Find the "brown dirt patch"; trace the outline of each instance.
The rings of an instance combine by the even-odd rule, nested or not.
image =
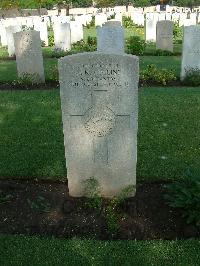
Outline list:
[[[118,220],[119,230],[113,233],[109,231],[103,211],[88,208],[86,198],[75,198],[69,197],[67,189],[67,184],[63,183],[10,180],[0,180],[0,233],[18,234],[39,235],[46,236],[48,235],[65,238],[79,237],[84,238],[107,239],[170,239],[180,239],[192,237],[200,237],[200,233],[195,227],[186,225],[181,217],[180,213],[167,206],[163,196],[165,192],[164,183],[138,183],[136,197],[128,199],[118,208],[117,212],[120,218]],[[108,201],[104,199],[103,206],[105,207]]]

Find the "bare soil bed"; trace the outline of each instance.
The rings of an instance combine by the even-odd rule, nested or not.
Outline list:
[[[103,200],[101,210],[88,207],[88,200],[85,198],[73,198],[69,196],[66,183],[27,181],[29,180],[0,180],[0,233],[52,236],[66,238],[78,237],[83,238],[108,239],[136,239],[140,240],[161,239],[166,239],[170,240],[174,239],[199,238],[200,232],[193,226],[186,225],[179,212],[168,207],[163,196],[165,192],[165,183],[152,182],[150,183],[138,183],[136,197],[127,199],[115,211],[119,217],[117,221],[119,228],[116,232],[110,232],[103,209],[109,204],[107,200]]]

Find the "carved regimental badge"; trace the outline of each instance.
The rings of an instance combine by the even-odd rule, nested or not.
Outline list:
[[[109,108],[105,106],[95,106],[86,111],[86,112],[84,116],[84,123],[85,127],[87,130],[89,132],[94,136],[102,137],[105,136],[111,132],[115,125],[115,115],[113,111]]]

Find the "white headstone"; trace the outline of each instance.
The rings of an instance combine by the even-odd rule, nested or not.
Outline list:
[[[48,46],[48,36],[47,23],[44,21],[39,21],[35,23],[34,26],[34,30],[39,31],[40,33],[40,38],[42,42],[43,42],[45,46]]]
[[[152,13],[148,13],[146,14],[146,18],[145,35],[145,40],[147,41],[151,41],[155,42],[156,40],[156,26],[158,19],[158,17],[155,18],[154,14]]]
[[[157,22],[156,41],[156,49],[164,50],[173,52],[173,22],[165,20],[166,21],[159,21]]]
[[[115,20],[120,22],[122,26],[122,13],[116,13],[115,18]]]
[[[161,21],[165,20],[166,18],[166,13],[165,12],[161,12],[158,16],[158,20]]]
[[[14,33],[14,37],[16,54],[16,58],[18,74],[19,77],[23,78],[27,76],[32,79],[33,82],[38,83],[42,83],[45,81],[44,72],[43,61],[40,36],[39,32],[31,30],[32,31],[26,31]]]
[[[70,22],[71,38],[71,43],[75,43],[83,39],[83,25],[79,23],[75,22],[77,21],[72,21]]]
[[[0,30],[1,44],[3,46],[7,46],[7,42],[6,29],[4,24],[2,23],[0,23]]]
[[[6,27],[7,44],[8,46],[8,53],[10,57],[15,55],[15,50],[14,39],[13,34],[17,32],[21,31],[21,27],[17,25],[15,26],[10,26]]]
[[[76,197],[85,196],[84,191],[84,181],[92,177],[99,181],[101,197],[110,197],[118,195],[123,189],[136,184],[137,133],[138,107],[138,84],[139,70],[138,57],[124,54],[122,55],[106,54],[95,52],[67,56],[59,60],[59,67],[60,87],[62,114],[67,171],[69,194]]]
[[[189,27],[184,27],[183,50],[182,56],[181,75],[181,79],[184,79],[185,76],[187,71],[191,69],[199,69],[200,71],[200,26],[187,26]]]
[[[68,23],[56,23],[54,26],[54,37],[55,49],[62,50],[62,51],[66,51],[71,49],[71,37],[70,24]]]
[[[124,53],[124,31],[123,27],[119,26],[104,26],[102,27],[97,27],[97,50],[98,52],[111,53]]]
[[[107,23],[107,18],[106,14],[102,14],[104,13],[100,14],[97,14],[95,17],[95,26],[102,26],[106,21]]]

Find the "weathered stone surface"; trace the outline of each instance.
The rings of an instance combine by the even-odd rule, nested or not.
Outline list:
[[[183,50],[182,55],[181,75],[181,79],[184,79],[185,76],[187,71],[191,69],[199,69],[200,71],[200,26],[187,26],[189,27],[184,27]]]
[[[120,27],[121,26],[121,22],[119,21],[114,20],[110,20],[106,22],[102,25],[105,26],[116,26]]]
[[[32,31],[28,31],[18,32],[14,34],[15,48],[16,54],[16,58],[18,74],[19,77],[29,77],[33,82],[37,83],[41,83],[45,81],[44,73],[43,60],[41,46],[40,36],[39,32],[38,32],[31,30]]]
[[[84,185],[83,181],[93,177],[98,180],[101,188],[101,195],[105,197],[111,197],[120,193],[122,189],[128,186],[134,186],[136,182],[137,135],[138,105],[138,79],[139,65],[137,56],[127,55],[119,55],[94,52],[68,56],[59,60],[59,66],[60,88],[65,149],[65,153],[67,165],[69,192],[71,196],[84,196]]]
[[[98,52],[113,53],[124,53],[124,31],[123,27],[113,26],[104,26],[102,27],[97,27],[97,50]]]
[[[55,23],[54,28],[54,37],[55,49],[60,49],[58,50],[66,51],[71,49],[71,37],[70,24],[68,23]]]
[[[173,52],[173,23],[172,21],[162,20],[164,21],[159,21],[157,22],[156,37],[156,49],[164,50]]]
[[[8,53],[10,57],[15,55],[15,50],[14,39],[13,34],[17,32],[21,31],[21,27],[18,25],[14,26],[10,26],[6,27],[7,44],[8,46]]]
[[[146,41],[150,41],[155,42],[156,40],[156,25],[158,20],[158,16],[154,15],[156,14],[151,13],[147,13],[146,16],[145,33],[145,39]]]

